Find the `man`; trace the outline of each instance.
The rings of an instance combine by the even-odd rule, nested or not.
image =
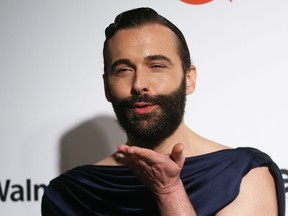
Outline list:
[[[116,153],[94,164],[77,167],[63,174],[51,181],[45,192],[42,202],[42,215],[163,215],[167,216],[184,215],[213,215],[224,216],[239,215],[284,216],[285,207],[284,186],[278,167],[267,155],[255,149],[249,148],[241,148],[233,149],[216,143],[201,137],[188,128],[185,124],[183,116],[185,107],[186,95],[190,94],[195,90],[196,69],[191,63],[189,51],[184,37],[179,29],[173,24],[150,8],[140,8],[128,11],[117,16],[114,23],[107,27],[103,51],[104,61],[104,81],[106,98],[112,104],[119,123],[127,135],[127,142],[119,146]]]

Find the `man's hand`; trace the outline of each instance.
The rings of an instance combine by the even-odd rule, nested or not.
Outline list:
[[[121,145],[118,147],[118,151],[115,155],[118,161],[129,167],[135,174],[141,182],[151,189],[154,194],[166,194],[173,193],[182,183],[179,176],[181,171],[184,164],[185,158],[183,154],[184,147],[182,143],[177,143],[173,148],[171,153],[167,155],[163,155],[156,152],[152,150],[138,147],[134,146]]]

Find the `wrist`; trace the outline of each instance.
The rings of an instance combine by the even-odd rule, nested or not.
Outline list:
[[[153,193],[157,196],[163,196],[163,197],[168,195],[170,196],[177,193],[182,192],[186,193],[185,189],[181,180],[182,179],[178,179],[175,183],[167,185],[167,186],[162,187]]]
[[[165,188],[165,189],[158,192],[159,193],[154,193],[158,205],[162,215],[168,216],[172,215],[191,216],[196,216],[196,213],[191,202],[188,197],[182,181],[179,178],[179,181],[174,185],[170,187]]]

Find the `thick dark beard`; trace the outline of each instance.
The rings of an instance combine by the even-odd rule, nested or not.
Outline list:
[[[182,120],[184,113],[186,101],[186,80],[184,75],[184,77],[179,88],[167,95],[158,95],[154,96],[144,95],[133,95],[122,100],[118,101],[113,100],[111,101],[120,126],[132,139],[141,141],[147,143],[142,147],[151,148],[156,148],[155,144],[164,139],[170,136],[177,128],[180,124]],[[132,105],[137,102],[146,102],[154,104],[160,107],[157,111],[153,111],[147,114],[137,114],[131,110]]]

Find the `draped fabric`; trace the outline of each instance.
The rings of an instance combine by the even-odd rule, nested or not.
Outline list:
[[[102,216],[152,216],[160,215],[154,196],[143,184],[139,182],[132,172],[125,166],[113,166],[83,165],[70,170],[64,173],[52,180],[46,189],[42,199],[42,216],[56,216],[60,215],[77,216],[85,215]],[[236,148],[223,150],[203,155],[186,158],[185,163],[180,176],[182,180],[189,198],[198,216],[205,216],[214,215],[220,210],[233,201],[238,195],[242,178],[246,174],[252,169],[258,167],[267,166],[274,178],[277,193],[279,216],[285,216],[285,196],[283,179],[278,167],[269,156],[256,149],[250,148]]]

